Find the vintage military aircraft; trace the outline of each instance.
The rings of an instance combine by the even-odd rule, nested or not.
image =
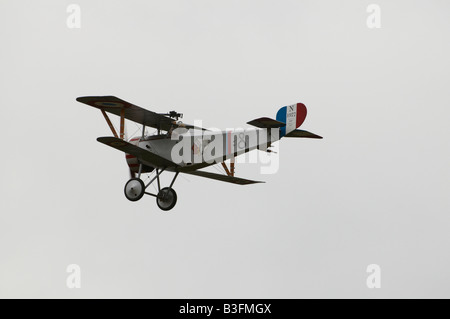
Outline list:
[[[301,103],[285,106],[278,111],[275,119],[264,117],[247,122],[258,129],[239,131],[213,131],[180,122],[181,114],[174,111],[163,114],[153,112],[137,106],[113,96],[88,96],[76,98],[80,102],[95,107],[101,111],[114,136],[96,138],[100,142],[125,153],[131,177],[124,187],[124,192],[127,199],[131,201],[136,201],[142,198],[144,194],[156,197],[157,204],[160,209],[166,211],[172,209],[177,201],[177,194],[172,187],[179,173],[184,173],[241,185],[257,183],[262,182],[235,177],[235,157],[255,149],[270,152],[272,143],[284,137],[311,138],[321,139],[322,137],[307,131],[297,129],[305,120],[307,113],[305,105]],[[140,137],[127,140],[125,136],[125,119],[135,122],[142,125],[142,133]],[[161,188],[160,181],[160,175],[165,171],[170,171],[176,173],[168,187]],[[199,169],[219,163],[222,165],[226,175],[203,171]],[[107,113],[118,115],[120,119],[120,131],[118,135]],[[141,174],[156,171],[155,175],[146,185],[141,178]],[[158,193],[154,194],[145,190],[156,180]],[[146,127],[156,128],[156,135],[146,135]],[[230,167],[226,165],[225,160],[230,160]]]

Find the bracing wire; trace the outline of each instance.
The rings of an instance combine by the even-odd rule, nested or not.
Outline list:
[[[214,167],[218,173],[219,172],[221,174],[223,174],[225,172],[220,169],[215,165],[211,166]]]

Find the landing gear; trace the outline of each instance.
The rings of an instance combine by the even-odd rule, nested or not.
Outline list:
[[[142,169],[142,164],[140,164],[138,178],[133,178],[128,181],[125,186],[124,191],[126,198],[131,201],[137,201],[142,198],[144,194],[156,197],[157,206],[162,210],[165,211],[171,210],[176,204],[177,200],[177,195],[175,191],[172,187],[179,173],[177,171],[169,187],[160,188],[160,176],[165,169],[160,170],[156,168],[156,175],[146,186],[140,178],[141,173]],[[157,179],[158,194],[154,194],[144,191]]]
[[[164,187],[166,188],[161,189],[158,194],[156,198],[157,206],[162,210],[167,211],[172,209],[175,205],[177,201],[177,195],[174,189],[168,187]]]
[[[142,180],[137,178],[131,178],[126,184],[124,188],[124,192],[127,199],[131,201],[137,201],[142,198],[145,192],[145,186]]]

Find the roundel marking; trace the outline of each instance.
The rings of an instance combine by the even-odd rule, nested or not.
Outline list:
[[[95,105],[103,107],[117,108],[121,108],[125,106],[121,103],[113,102],[95,102]]]
[[[114,141],[112,142],[108,145],[113,146],[119,147],[127,145],[126,144],[125,142],[121,141]]]

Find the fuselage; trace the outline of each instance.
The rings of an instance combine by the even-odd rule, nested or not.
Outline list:
[[[279,139],[279,129],[261,129],[249,128],[251,129],[217,131],[213,130],[182,130],[178,129],[167,134],[147,136],[131,139],[130,143],[168,160],[174,163],[173,167],[167,167],[168,170],[184,170],[197,169],[220,163],[256,149],[267,151],[271,144]],[[133,171],[137,171],[140,162],[149,167],[156,167],[153,163],[147,162],[139,158],[127,155],[127,161],[130,167]]]

